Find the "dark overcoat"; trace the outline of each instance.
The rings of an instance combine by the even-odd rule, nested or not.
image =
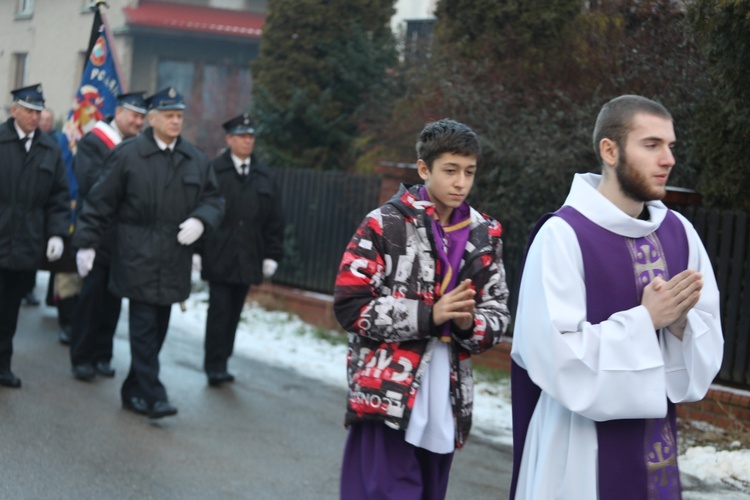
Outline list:
[[[70,214],[70,205],[66,173],[59,146],[46,134],[37,129],[27,155],[14,126],[14,119],[10,118],[0,126],[0,269],[28,271],[40,268],[45,261],[47,240],[53,236],[65,237],[69,234]]]
[[[284,219],[281,204],[281,194],[271,168],[252,155],[249,175],[243,179],[235,168],[228,149],[212,161],[222,194],[226,200],[226,214],[217,230],[209,232],[201,243],[202,251],[202,278],[209,281],[238,284],[256,284],[262,281],[262,263],[264,259],[272,259],[280,263],[283,254]]]
[[[193,247],[179,244],[177,238],[180,223],[191,217],[199,218],[206,228],[218,226],[224,213],[224,200],[219,192],[215,175],[206,156],[191,144],[179,138],[172,154],[160,150],[155,141],[152,128],[147,128],[137,137],[124,141],[114,149],[105,161],[105,172],[88,194],[85,205],[78,218],[73,243],[76,248],[97,248],[106,227],[116,223],[116,239],[110,267],[110,290],[118,296],[157,305],[166,305],[185,300],[189,295]]]

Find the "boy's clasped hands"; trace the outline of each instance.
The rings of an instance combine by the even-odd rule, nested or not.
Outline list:
[[[473,324],[473,313],[475,305],[474,297],[476,292],[471,287],[472,282],[471,279],[465,279],[451,291],[443,295],[433,306],[433,320],[435,325],[439,326],[451,319],[460,330],[468,330]]]

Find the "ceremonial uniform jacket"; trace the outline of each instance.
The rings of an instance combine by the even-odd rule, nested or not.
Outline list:
[[[199,218],[206,227],[217,227],[224,213],[224,201],[219,192],[215,176],[205,155],[180,137],[170,158],[170,153],[160,150],[155,141],[152,128],[148,128],[137,137],[124,141],[106,158],[104,174],[88,194],[85,205],[78,218],[74,241],[75,248],[97,248],[105,230],[110,224],[116,223],[116,239],[110,271],[110,289],[115,295],[158,305],[165,305],[184,300],[189,296],[193,247],[179,244],[177,237],[180,223],[191,217]]]
[[[222,193],[226,201],[225,215],[219,227],[208,231],[201,242],[202,268],[202,278],[208,281],[239,284],[256,284],[262,281],[262,263],[264,259],[272,259],[278,262],[283,258],[284,221],[281,204],[281,193],[270,168],[251,154],[250,173],[245,179],[237,172],[228,149],[211,162]]]
[[[64,237],[68,234],[70,210],[68,183],[59,147],[49,136],[37,129],[27,155],[14,126],[14,119],[10,118],[0,126],[0,268],[21,271],[38,269],[45,261],[46,242],[52,236]]]
[[[78,183],[78,191],[79,201],[77,211],[81,211],[86,202],[86,198],[104,170],[104,163],[107,156],[118,143],[123,142],[118,132],[106,121],[100,121],[95,125],[94,129],[83,136],[77,144],[77,150],[74,160],[73,166]],[[112,224],[105,232],[100,245],[96,249],[96,259],[99,264],[109,265],[112,249],[114,242],[115,228]]]
[[[432,321],[432,308],[444,277],[436,274],[436,255],[431,220],[435,205],[419,199],[418,186],[402,187],[398,194],[383,206],[367,215],[345,250],[334,289],[334,311],[339,322],[349,333],[347,425],[364,420],[382,421],[391,428],[406,430],[417,393],[440,333]],[[450,393],[455,425],[457,447],[462,446],[470,431],[473,402],[473,382],[471,354],[479,354],[500,342],[511,320],[507,306],[508,292],[502,258],[501,228],[499,222],[470,209],[470,233],[459,272],[458,282],[470,277],[475,294],[474,328],[466,333],[452,329],[451,354]]]

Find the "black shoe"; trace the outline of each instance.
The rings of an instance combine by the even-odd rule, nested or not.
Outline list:
[[[156,419],[163,418],[163,417],[176,415],[178,411],[177,408],[172,405],[167,401],[158,401],[153,404],[148,413],[149,418]]]
[[[8,369],[4,371],[0,372],[0,386],[15,388],[21,388],[21,380],[16,376]]]
[[[220,385],[226,382],[232,382],[235,380],[235,376],[226,371],[221,371],[219,372],[208,372],[207,375],[209,385],[215,387]]]
[[[93,380],[96,374],[95,367],[91,364],[85,363],[83,364],[75,365],[72,370],[74,377],[79,380],[84,381],[89,381]]]
[[[149,407],[147,402],[142,398],[134,397],[122,401],[122,407],[125,409],[141,415],[149,415]]]
[[[111,378],[115,376],[115,370],[111,366],[109,361],[100,361],[95,364],[95,369],[96,373],[102,376],[106,377]]]
[[[33,292],[33,291],[27,294],[24,298],[25,303],[28,305],[35,306],[39,306],[40,302]]]
[[[64,345],[70,345],[71,339],[70,332],[70,328],[68,327],[62,327],[59,332],[58,337],[59,335],[59,342]]]

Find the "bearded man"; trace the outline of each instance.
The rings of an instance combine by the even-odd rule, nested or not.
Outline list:
[[[640,96],[624,95],[606,103],[600,111],[593,135],[594,149],[601,164],[602,174],[577,174],[563,208],[542,218],[532,234],[523,273],[512,348],[512,392],[514,443],[514,467],[511,498],[539,500],[557,498],[589,500],[680,499],[675,403],[702,400],[721,365],[723,348],[717,284],[705,249],[691,223],[661,203],[674,162],[675,134],[671,114],[660,104]]]

